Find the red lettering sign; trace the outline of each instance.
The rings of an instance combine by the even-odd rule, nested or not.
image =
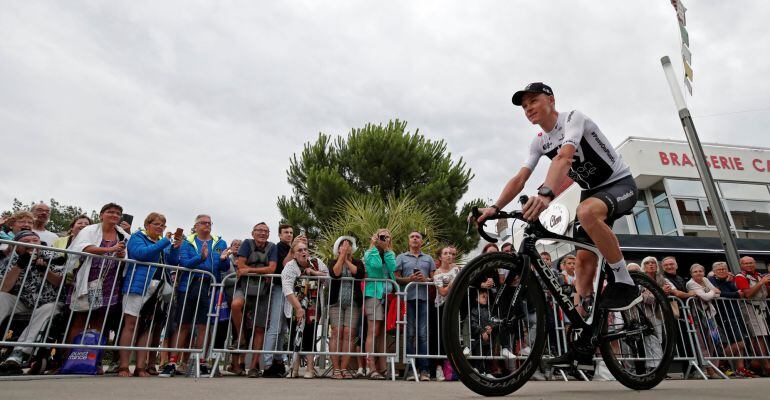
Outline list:
[[[758,171],[760,172],[764,172],[768,169],[763,166],[763,161],[759,159],[754,159],[752,162],[753,167]],[[768,160],[768,167],[770,167],[770,160]]]
[[[682,156],[682,165],[685,166],[694,166],[687,154],[688,153],[683,153]]]
[[[666,153],[664,152],[659,152],[659,155],[661,160],[661,164],[664,165],[668,165],[669,163],[668,157]]]

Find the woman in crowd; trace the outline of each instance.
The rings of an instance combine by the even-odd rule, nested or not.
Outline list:
[[[433,279],[437,291],[434,304],[437,310],[436,311],[437,318],[435,326],[432,326],[430,337],[434,337],[437,344],[438,351],[436,354],[443,355],[443,332],[444,332],[442,319],[445,301],[451,290],[453,281],[459,273],[461,269],[455,264],[457,253],[455,246],[444,246],[439,253],[440,257],[438,267],[434,274]],[[443,365],[436,365],[436,379],[440,381],[444,380]]]
[[[383,353],[385,349],[385,341],[386,293],[390,285],[382,281],[367,281],[365,287],[365,298],[364,303],[365,311],[368,322],[365,351],[370,354],[375,353]],[[395,253],[392,248],[391,235],[389,229],[380,229],[372,236],[370,247],[365,253],[364,262],[368,279],[393,279],[393,272],[397,269]],[[367,363],[370,371],[368,379],[377,380],[385,380],[386,359],[382,357],[368,356]]]
[[[644,290],[642,294],[643,298],[645,313],[650,320],[655,321],[655,335],[648,335],[644,337],[644,345],[649,357],[651,360],[647,362],[650,367],[656,366],[655,358],[662,357],[662,352],[661,341],[663,337],[662,326],[662,314],[658,308],[653,294],[648,291]],[[659,287],[663,288],[666,282],[662,275],[658,260],[654,257],[648,256],[643,259],[641,268],[644,273],[656,282]]]
[[[79,215],[71,222],[69,228],[67,232],[67,236],[61,237],[55,241],[51,246],[62,249],[67,249],[71,244],[83,228],[87,227],[93,223],[89,217],[85,215]]]
[[[122,215],[122,207],[114,203],[107,203],[100,211],[101,223],[88,226],[82,229],[70,245],[71,250],[88,253],[99,256],[110,256],[118,259],[111,259],[88,257],[80,257],[74,283],[67,300],[73,315],[67,341],[73,343],[74,338],[88,329],[97,329],[106,337],[114,322],[118,321],[121,313],[119,308],[122,276],[122,261],[116,260],[126,257],[126,241],[130,236],[118,226]],[[68,270],[76,265],[74,256],[68,262]],[[85,326],[88,319],[89,325]]]
[[[166,314],[156,307],[163,285],[170,284],[166,271],[155,266],[129,263],[126,269],[122,287],[124,320],[119,342],[121,346],[136,346],[145,347],[158,345],[160,330],[164,325]],[[144,229],[140,229],[132,235],[127,245],[128,257],[132,260],[162,264],[166,264],[166,258],[171,265],[176,263],[179,248],[182,243],[181,237],[173,241],[162,236],[166,226],[166,217],[153,211],[144,219]],[[136,366],[133,376],[144,377],[157,374],[153,361],[146,368],[147,354],[144,350],[136,353]],[[118,376],[125,377],[131,376],[128,368],[131,354],[130,350],[121,350]],[[150,338],[149,325],[153,326],[152,338]]]
[[[360,312],[363,296],[359,282],[365,278],[365,269],[362,261],[354,258],[353,255],[357,249],[354,237],[342,236],[335,242],[333,253],[337,258],[330,262],[331,267],[329,274],[332,279],[330,288],[329,311],[329,320],[331,327],[331,335],[329,346],[329,352],[353,352],[353,334],[357,328],[360,317]],[[351,355],[331,356],[333,368],[331,378],[336,379],[353,379],[353,373],[348,369]]]
[[[754,377],[753,373],[745,368],[744,360],[739,357],[747,354],[745,342],[749,340],[748,330],[741,315],[740,304],[733,299],[740,299],[740,293],[733,281],[732,276],[725,262],[715,262],[712,266],[713,276],[708,279],[720,292],[720,297],[727,300],[716,302],[715,306],[717,314],[716,319],[722,341],[724,354],[728,357],[735,357],[735,375],[742,377]]]
[[[305,277],[321,277],[328,276],[329,271],[326,265],[319,259],[310,257],[307,242],[298,238],[292,243],[292,251],[295,258],[285,265],[281,274],[283,294],[286,298],[284,309],[285,317],[291,318],[293,308],[295,319],[297,324],[305,323],[302,339],[301,352],[314,351],[316,329],[319,321],[317,317],[321,315],[321,307],[323,303],[321,283],[318,279],[301,279]],[[316,376],[313,355],[306,355],[307,368],[303,378],[311,379]],[[298,360],[294,360],[293,371],[295,376],[299,365]],[[315,316],[312,320],[307,316]]]
[[[10,216],[6,221],[6,223],[11,229],[10,233],[8,233],[9,240],[12,240],[15,235],[24,230],[32,231],[34,220],[34,215],[28,211],[19,211]],[[14,246],[5,246],[4,251],[6,256],[10,255],[14,250]]]
[[[712,303],[712,300],[720,297],[721,291],[712,284],[709,280],[705,278],[705,269],[702,265],[695,263],[690,268],[691,279],[686,284],[687,291],[693,291],[700,300],[695,302],[695,306],[692,311],[696,314],[694,319],[696,331],[699,336],[699,343],[702,354],[705,357],[718,356],[717,347],[721,341],[715,320],[716,310]],[[710,365],[706,365],[706,370],[709,378],[716,378],[720,377]]]

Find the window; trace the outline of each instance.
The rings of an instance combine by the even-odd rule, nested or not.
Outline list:
[[[676,224],[667,198],[664,197],[663,199],[655,203],[655,209],[660,225],[661,231],[664,235],[668,235],[673,233],[676,234],[677,230]]]
[[[731,215],[736,229],[741,230],[770,230],[770,203],[766,202],[735,200],[725,200],[726,205]]]
[[[622,216],[614,222],[612,229],[614,233],[619,234],[628,234],[630,233],[630,229],[627,221],[628,221],[627,216]]]
[[[637,230],[638,234],[643,235],[653,235],[654,233],[653,227],[649,211],[647,207],[646,202],[643,198],[643,196],[640,196],[641,200],[638,200],[633,210],[634,220]]]
[[[701,197],[705,198],[705,192],[701,181],[690,180],[674,179],[665,178],[669,188],[669,194],[673,197]]]
[[[700,226],[705,225],[705,221],[703,212],[700,206],[700,202],[696,199],[676,199],[676,203],[683,225],[696,225]]]
[[[721,192],[724,198],[734,199],[739,200],[770,201],[770,192],[765,185],[748,184],[725,182],[719,182],[718,184]]]

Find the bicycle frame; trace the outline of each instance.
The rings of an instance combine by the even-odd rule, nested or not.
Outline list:
[[[572,323],[574,328],[581,329],[588,329],[592,332],[597,332],[602,318],[594,318],[598,311],[596,304],[601,296],[599,288],[603,287],[607,276],[605,268],[606,264],[602,256],[594,245],[569,237],[553,233],[544,228],[539,221],[533,221],[525,228],[524,239],[518,251],[522,266],[521,279],[522,284],[517,286],[510,303],[515,304],[518,300],[531,276],[529,274],[533,271],[545,286],[545,290],[549,292],[560,309],[565,313]],[[595,294],[593,307],[585,319],[577,310],[572,299],[564,292],[558,277],[550,267],[545,264],[535,246],[538,240],[549,240],[568,243],[585,250],[593,252],[598,258],[599,271],[595,274],[593,288]],[[511,284],[514,278],[514,274],[509,274],[503,285],[503,289],[497,292],[494,308],[498,306],[503,293],[507,289],[512,288]],[[522,220],[515,213],[507,216]]]

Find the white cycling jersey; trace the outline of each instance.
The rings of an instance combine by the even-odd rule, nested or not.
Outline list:
[[[572,144],[576,149],[568,176],[583,189],[591,189],[609,184],[630,175],[630,169],[592,120],[578,111],[574,110],[568,113],[564,112],[558,114],[557,122],[552,131],[538,134],[531,143],[529,157],[524,165],[533,171],[543,154],[552,160],[564,144]]]

